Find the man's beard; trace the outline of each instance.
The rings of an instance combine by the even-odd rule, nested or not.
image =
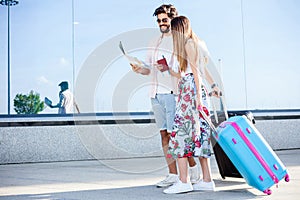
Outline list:
[[[169,33],[170,31],[170,24],[169,26],[163,25],[159,27],[161,28],[160,29],[161,33]],[[162,27],[166,27],[166,29],[162,29]]]

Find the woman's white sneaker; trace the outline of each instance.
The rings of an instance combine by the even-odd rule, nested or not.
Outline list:
[[[202,180],[201,179],[198,183],[194,184],[193,185],[193,190],[197,191],[198,190],[211,191],[215,191],[215,185],[214,181],[209,182],[205,182]]]
[[[193,191],[193,187],[191,183],[190,182],[186,183],[182,183],[179,179],[179,181],[163,191],[164,193],[169,194],[176,194],[188,192]]]

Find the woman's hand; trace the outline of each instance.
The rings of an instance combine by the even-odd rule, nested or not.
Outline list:
[[[209,96],[214,96],[220,98],[218,97],[222,96],[222,94],[219,88],[216,84],[213,84],[212,86],[212,90],[209,94]]]
[[[202,99],[199,94],[198,96],[197,94],[196,99],[196,106],[197,110],[202,110],[204,106],[202,100]]]

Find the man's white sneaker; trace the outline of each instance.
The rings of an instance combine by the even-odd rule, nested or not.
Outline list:
[[[177,174],[169,174],[165,179],[161,181],[156,184],[157,187],[165,187],[170,186],[179,181],[178,176]]]
[[[163,191],[164,193],[169,194],[176,194],[188,192],[193,191],[193,188],[191,183],[190,182],[186,183],[182,183],[179,179],[178,182],[173,184],[173,185]]]
[[[198,166],[196,165],[194,166],[189,168],[190,182],[193,184],[197,183],[198,181],[199,183],[200,178],[200,174],[198,168]]]
[[[201,179],[198,183],[194,184],[193,185],[193,190],[197,191],[198,190],[213,191],[215,191],[215,185],[214,181],[209,182],[205,182],[202,180]]]

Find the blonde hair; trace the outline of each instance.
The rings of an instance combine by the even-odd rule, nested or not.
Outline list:
[[[172,19],[171,24],[171,28],[173,39],[173,50],[176,57],[177,55],[177,59],[179,63],[180,69],[181,71],[185,71],[187,67],[187,62],[188,64],[185,48],[186,43],[191,40],[193,43],[195,47],[196,52],[198,52],[198,45],[195,44],[197,44],[199,39],[198,38],[194,32],[192,31],[190,22],[188,18],[184,16],[179,16]]]

